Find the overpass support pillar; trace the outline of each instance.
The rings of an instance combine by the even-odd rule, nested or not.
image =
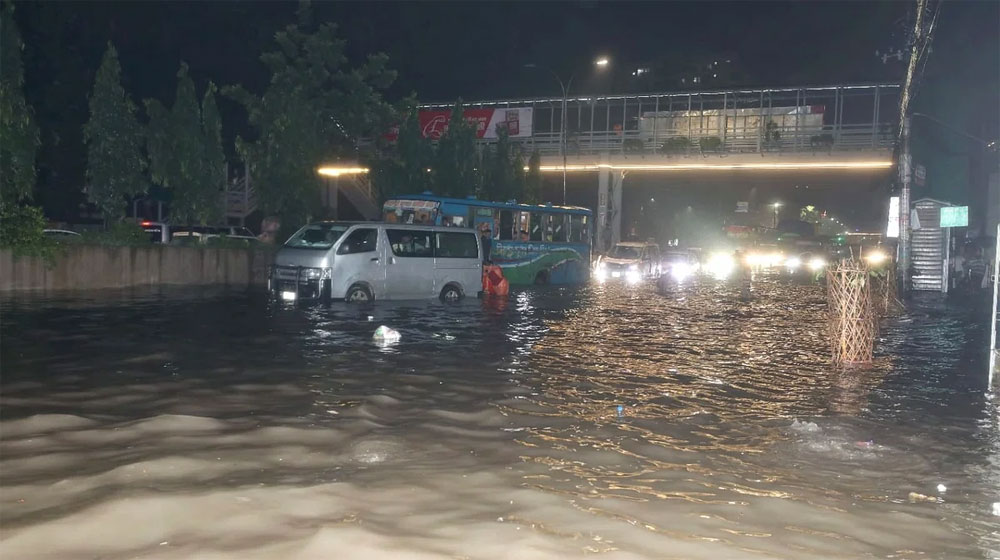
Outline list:
[[[597,252],[604,253],[621,240],[621,211],[622,187],[624,176],[623,172],[611,170],[603,166],[598,170],[598,205],[596,214],[597,222],[595,248]],[[602,164],[608,164],[606,153],[601,159]]]

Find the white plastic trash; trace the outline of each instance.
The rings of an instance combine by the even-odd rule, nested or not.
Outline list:
[[[401,334],[397,331],[389,327],[383,325],[378,327],[374,333],[373,338],[376,342],[383,343],[391,343],[398,342],[401,338]]]

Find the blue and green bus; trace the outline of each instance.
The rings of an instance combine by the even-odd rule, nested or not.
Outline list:
[[[471,197],[466,199],[448,198],[426,193],[397,197],[387,201],[383,206],[384,220],[390,223],[406,223],[473,228],[481,232],[488,228],[492,238],[490,253],[493,263],[499,265],[510,284],[570,284],[586,282],[589,277],[592,227],[592,211],[586,208],[545,205],[532,205],[483,201]]]

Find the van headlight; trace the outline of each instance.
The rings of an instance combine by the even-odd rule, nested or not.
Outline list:
[[[636,272],[640,269],[639,268],[637,264],[632,264],[628,266],[628,271],[631,272]]]
[[[827,262],[823,259],[818,257],[814,257],[809,261],[808,266],[811,271],[816,272],[826,267]]]
[[[300,277],[307,280],[315,280],[331,278],[331,268],[303,268]]]

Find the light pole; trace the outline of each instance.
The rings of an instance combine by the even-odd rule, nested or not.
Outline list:
[[[772,204],[774,215],[774,228],[776,229],[777,227],[779,210],[782,205],[782,203],[780,202],[776,202]]]
[[[567,119],[568,93],[576,73],[572,74],[565,83],[558,74],[549,68],[538,65],[534,63],[524,64],[524,68],[530,68],[541,69],[547,71],[556,79],[560,86],[562,92],[560,142],[560,150],[562,158],[562,187],[563,193],[562,204],[566,206],[567,196]],[[594,63],[598,68],[606,68],[609,64],[609,59],[605,57],[596,59]]]

